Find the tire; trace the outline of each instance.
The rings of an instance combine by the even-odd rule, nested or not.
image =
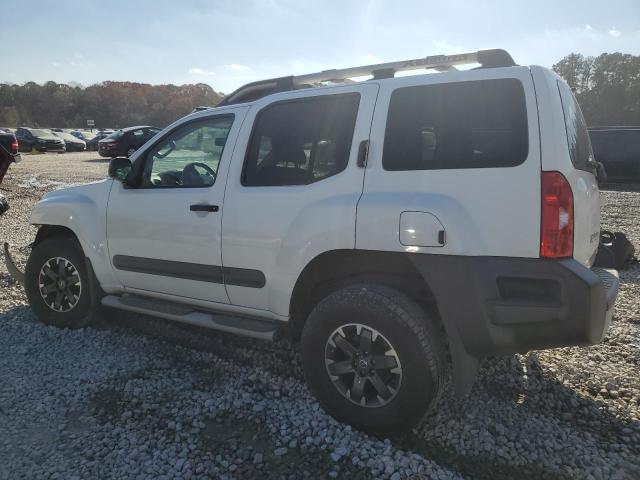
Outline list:
[[[339,420],[348,423],[361,430],[376,435],[396,434],[407,430],[416,424],[429,410],[434,408],[444,389],[447,370],[444,344],[436,324],[418,304],[401,292],[377,284],[354,284],[334,292],[319,302],[310,314],[302,332],[301,349],[303,368],[308,385],[326,411]],[[364,365],[360,353],[347,354],[337,345],[347,339],[352,346],[361,345],[362,333],[373,336],[372,329],[379,334]],[[387,342],[396,354],[391,361],[384,355],[385,363],[400,364],[400,369],[378,370],[371,366],[375,358],[380,366],[380,351],[387,349]],[[365,365],[375,370],[360,370],[360,379],[365,378],[363,394],[359,403],[351,391],[358,391],[355,364],[360,368]],[[328,370],[338,366],[354,372],[331,378]],[[389,385],[384,397],[373,398],[382,390],[375,389],[374,380],[379,387],[382,377]],[[345,336],[333,347],[329,339],[336,339],[336,331],[341,327]],[[360,324],[361,338],[353,337],[359,329],[352,324]],[[378,379],[374,379],[375,372],[379,372]],[[347,398],[345,388],[350,390]]]
[[[92,301],[92,290],[89,275],[84,254],[81,247],[75,239],[69,236],[54,236],[44,240],[34,247],[28,259],[25,272],[25,289],[29,303],[36,317],[45,324],[63,328],[77,329],[89,325],[93,317],[93,306],[96,302]],[[65,291],[70,291],[71,295],[63,294],[60,301],[60,309],[56,308],[58,300],[58,290],[45,294],[41,294],[41,288],[50,288],[55,282],[53,277],[43,272],[46,264],[52,271],[58,269],[61,263],[65,266],[63,275],[67,280],[67,287]],[[78,273],[79,283],[73,283],[74,272]],[[75,303],[64,299],[72,296]],[[57,270],[56,275],[61,272]]]

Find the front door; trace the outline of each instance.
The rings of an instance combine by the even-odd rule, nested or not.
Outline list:
[[[157,293],[221,303],[229,303],[223,282],[221,254],[221,223],[225,182],[234,143],[245,108],[232,108],[220,113],[183,122],[151,144],[138,157],[135,162],[143,162],[139,187],[132,188],[114,181],[108,204],[107,233],[109,253],[115,273],[126,289],[140,293]]]

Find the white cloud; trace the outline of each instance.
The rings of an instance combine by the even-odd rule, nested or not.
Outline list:
[[[368,54],[361,55],[357,57],[358,64],[363,64],[361,65],[370,64],[375,64],[382,63],[382,60],[374,54],[372,54],[368,53]]]
[[[56,67],[56,68],[61,66],[63,64],[60,62],[56,62],[58,61],[52,63],[53,68],[54,67]]]
[[[214,76],[215,72],[196,67],[193,67],[188,70],[188,73],[195,75],[199,75]]]
[[[445,40],[435,40],[432,42],[438,54],[443,54],[447,55],[451,54],[462,53],[463,49],[460,47],[451,44]]]
[[[612,29],[608,31],[609,35],[610,35],[614,37],[620,37],[622,34],[619,30],[614,27],[612,27]]]
[[[238,64],[232,63],[234,64],[228,64],[224,65],[225,68],[234,72],[243,73],[252,71],[251,67],[250,67],[246,65]]]

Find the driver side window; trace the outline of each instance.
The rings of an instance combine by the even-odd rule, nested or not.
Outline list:
[[[229,132],[233,123],[233,115],[227,115],[190,123],[174,131],[164,138],[147,152],[142,184],[142,188],[196,188],[210,187],[215,183],[219,164]]]

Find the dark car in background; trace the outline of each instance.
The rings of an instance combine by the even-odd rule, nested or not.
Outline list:
[[[44,129],[38,129],[23,127],[21,127],[16,130],[15,135],[19,143],[20,151],[27,152],[34,150],[41,152],[55,152],[64,153],[66,150],[66,146],[64,140],[54,135],[54,133]]]
[[[56,136],[64,140],[66,147],[66,152],[80,152],[86,150],[86,142],[76,137],[70,133],[65,131],[53,131],[52,133]]]
[[[640,126],[638,127],[598,127],[590,128],[589,132],[595,160],[603,164],[608,182],[640,182]]]
[[[119,130],[98,142],[99,148],[99,154],[104,157],[110,157],[125,156],[129,157],[148,140],[161,130],[160,128],[148,126],[136,126]]]
[[[94,151],[98,151],[98,142],[103,139],[114,133],[114,131],[110,130],[106,130],[104,131],[100,131],[96,133],[91,133],[87,135],[84,131],[83,133],[89,139],[85,140],[87,145],[87,150]]]
[[[14,134],[3,130],[0,133],[0,183],[1,183],[11,163],[20,161],[20,156],[18,152],[18,142]],[[4,196],[0,193],[0,215],[4,213],[9,208],[9,204]]]
[[[96,132],[93,132],[85,130],[73,130],[68,133],[79,139],[84,141],[86,143],[92,139],[96,136]]]

